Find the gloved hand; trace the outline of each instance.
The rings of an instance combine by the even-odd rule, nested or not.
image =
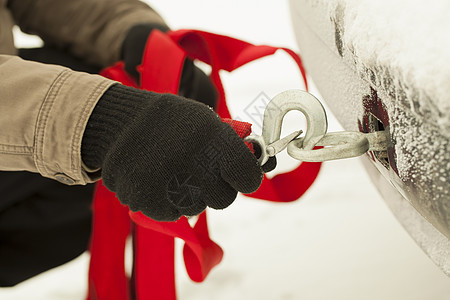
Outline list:
[[[206,74],[194,65],[193,61],[187,58],[184,63],[180,80],[180,85],[178,95],[201,102],[215,109],[217,104],[218,94],[216,89]],[[125,69],[138,83],[140,80],[140,75],[137,68],[141,63],[147,40],[153,30],[157,29],[163,32],[170,31],[166,25],[155,23],[149,24],[141,24],[133,26],[129,31],[123,43],[122,50],[122,55],[125,65]],[[263,171],[267,173],[273,170],[277,164],[276,157],[272,156],[263,166]]]
[[[106,187],[116,193],[121,202],[129,206],[132,211],[141,211],[146,215],[158,221],[173,221],[184,215],[190,216],[198,214],[208,207],[222,209],[230,205],[234,200],[238,192],[249,193],[255,191],[261,183],[263,172],[254,155],[229,125],[222,122],[216,113],[204,104],[170,94],[159,94],[136,89],[117,84],[107,90],[96,106],[89,120],[82,142],[82,158],[87,167],[96,168],[101,167],[103,180]]]
[[[180,80],[180,85],[178,93],[181,96],[199,101],[213,108],[216,108],[217,97],[218,95],[216,89],[206,74],[197,67],[196,67],[191,59],[187,58],[184,63]],[[167,26],[159,24],[140,24],[132,27],[127,34],[122,47],[122,55],[125,65],[125,70],[136,80],[140,83],[140,75],[136,68],[142,63],[143,54],[147,40],[152,30],[157,29],[163,32],[167,32],[169,29]]]

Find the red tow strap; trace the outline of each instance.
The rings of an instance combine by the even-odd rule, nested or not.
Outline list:
[[[213,267],[222,260],[223,250],[209,238],[206,215],[206,211],[202,213],[193,228],[184,216],[176,222],[157,222],[148,218],[141,213],[134,213],[122,206],[115,196],[100,183],[97,187],[94,197],[94,216],[90,250],[91,254],[88,299],[93,300],[155,299],[160,300],[169,300],[176,299],[174,264],[174,237],[181,238],[185,243],[183,252],[186,269],[191,279],[197,282],[203,281]],[[281,49],[287,52],[298,65],[306,86],[306,77],[300,58],[289,49],[266,46],[256,46],[233,38],[195,30],[181,30],[165,34],[154,29],[148,40],[140,69],[141,77],[141,89],[177,94],[183,63],[186,56],[203,61],[212,67],[211,78],[219,93],[219,98],[217,110],[221,117],[229,119],[230,115],[227,107],[223,88],[218,70],[232,71],[249,62],[272,54]],[[277,202],[289,202],[297,199],[306,191],[316,178],[320,168],[320,163],[303,163],[293,171],[277,175],[271,179],[265,177],[259,190],[247,196]],[[101,75],[121,82],[127,85],[137,87],[135,83],[123,70],[123,63],[119,63],[103,71]],[[131,233],[133,240],[133,272],[131,280],[125,274],[124,260],[126,240]],[[243,138],[251,132],[250,124],[223,118]]]

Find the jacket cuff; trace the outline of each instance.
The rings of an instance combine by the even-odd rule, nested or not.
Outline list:
[[[37,169],[43,176],[55,179],[69,185],[90,183],[100,178],[99,172],[91,172],[83,166],[81,155],[81,142],[89,117],[98,101],[105,91],[116,82],[97,75],[93,75],[64,69],[53,83],[46,96],[38,115],[35,138],[35,150],[33,156]]]

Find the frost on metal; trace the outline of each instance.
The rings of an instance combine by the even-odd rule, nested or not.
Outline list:
[[[425,2],[421,0],[395,1],[383,0],[378,1],[362,0],[335,0],[328,4],[328,9],[334,10],[329,15],[335,15],[340,21],[340,28],[343,32],[343,42],[346,46],[363,65],[369,69],[378,66],[389,69],[390,75],[380,79],[398,78],[407,92],[414,92],[414,105],[420,110],[415,113],[433,114],[434,119],[441,129],[447,129],[446,137],[450,136],[450,83],[450,37],[448,30],[450,23],[447,12],[450,11],[450,2],[445,0]]]
[[[359,75],[362,79],[376,89],[386,108],[389,118],[389,132],[395,148],[398,176],[407,187],[410,194],[419,194],[419,197],[407,197],[415,203],[411,203],[448,237],[450,236],[450,188],[449,184],[450,160],[449,142],[450,132],[450,48],[450,36],[447,31],[450,25],[446,12],[450,11],[450,2],[446,1],[425,2],[421,1],[372,1],[337,0],[326,3],[328,11],[335,26],[335,46],[339,54]],[[316,4],[322,1],[311,1]]]
[[[379,120],[389,135],[388,151],[379,157],[372,153],[375,165],[386,181],[377,181],[380,174],[375,171],[372,176],[381,192],[390,181],[398,193],[384,193],[386,202],[398,219],[420,246],[445,273],[449,275],[450,231],[450,153],[449,149],[450,125],[450,37],[446,31],[450,26],[450,20],[446,15],[450,8],[450,2],[442,0],[429,2],[419,1],[402,1],[336,0],[291,0],[293,22],[304,63],[323,96],[345,129],[352,130],[360,124],[360,130],[366,130]],[[402,205],[395,205],[394,196],[403,199]],[[379,158],[387,154],[387,161]]]

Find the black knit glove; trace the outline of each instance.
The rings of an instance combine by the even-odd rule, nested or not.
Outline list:
[[[118,84],[109,88],[99,101],[90,118],[82,141],[82,158],[87,167],[96,168],[101,167],[103,180],[106,187],[116,193],[121,202],[129,206],[132,211],[141,211],[146,215],[158,221],[173,221],[184,215],[190,216],[198,214],[208,207],[222,209],[230,205],[234,200],[238,192],[249,193],[255,191],[261,183],[263,172],[255,157],[242,140],[228,124],[222,122],[218,115],[204,104],[170,94],[160,94],[134,89]]]
[[[187,58],[184,63],[180,80],[180,85],[178,94],[185,97],[199,101],[213,108],[216,108],[217,96],[217,91],[207,75],[202,71],[196,67],[191,59]],[[159,24],[139,24],[141,25],[136,25],[129,30],[122,46],[122,55],[125,65],[125,70],[135,79],[139,82],[140,80],[139,73],[137,70],[137,66],[141,65],[144,50],[148,38],[153,29],[157,29],[163,32],[167,32],[169,29],[167,26]]]
[[[187,58],[184,63],[180,80],[179,95],[184,97],[199,101],[215,109],[218,97],[216,89],[206,74],[194,65],[193,61]],[[122,55],[125,65],[125,69],[135,80],[140,81],[140,75],[136,68],[141,64],[143,54],[147,40],[152,30],[157,29],[165,33],[170,29],[166,26],[158,23],[142,24],[133,26],[129,31],[123,43],[122,50]],[[276,157],[272,156],[263,166],[264,172],[271,172],[277,165]]]

